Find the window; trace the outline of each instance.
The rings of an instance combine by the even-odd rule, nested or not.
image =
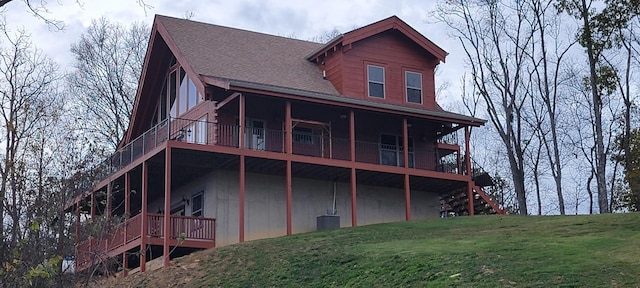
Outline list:
[[[296,143],[312,144],[314,143],[313,130],[310,128],[298,127],[294,127],[292,137],[293,135],[293,142]]]
[[[407,71],[405,72],[406,88],[406,92],[407,102],[412,103],[422,104],[422,77],[421,73],[411,72]]]
[[[166,79],[165,82],[163,84],[162,93],[161,91],[160,115],[160,120],[162,121],[166,119],[167,117],[167,86]]]
[[[385,165],[393,166],[404,167],[404,152],[403,136],[397,135],[381,134],[380,139],[380,164]],[[408,167],[413,168],[414,166],[414,158],[413,139],[409,136],[408,151],[409,160]]]
[[[367,65],[368,85],[368,93],[369,97],[383,98],[385,97],[384,80],[384,68],[379,66]]]
[[[170,110],[170,117],[177,117],[177,111],[176,94],[177,96],[176,89],[176,71],[174,71],[170,73],[169,82],[169,90]]]
[[[198,217],[203,216],[203,192],[205,191],[200,191],[192,196],[192,201],[191,205],[192,211],[191,216],[193,216]]]
[[[188,76],[183,68],[178,65],[171,69],[165,81],[161,95],[163,96],[160,106],[162,118],[158,117],[159,121],[166,119],[166,114],[168,108],[169,110],[169,116],[174,118],[182,115],[196,106],[200,102],[205,101],[201,94],[198,90],[195,82]]]
[[[183,113],[187,111],[188,89],[188,77],[186,77],[186,73],[185,73],[184,69],[180,68],[180,81],[179,96],[178,94],[179,100],[179,104],[178,108],[179,112],[178,115],[182,115]]]
[[[197,138],[197,143],[200,144],[206,144],[207,142],[207,125],[206,116],[202,118],[197,122],[196,134]]]
[[[197,90],[194,82],[188,77],[187,76],[188,82],[188,108],[189,110],[194,107],[197,103],[199,97],[197,97]]]

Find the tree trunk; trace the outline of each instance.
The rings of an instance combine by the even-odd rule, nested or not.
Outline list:
[[[589,12],[586,0],[581,1],[582,8],[581,10],[582,14],[584,39],[586,43],[587,52],[590,71],[590,82],[593,105],[595,133],[594,137],[595,147],[596,176],[598,203],[600,213],[610,213],[607,189],[606,184],[606,156],[604,146],[602,123],[602,104],[600,92],[597,83],[598,76],[596,67],[598,56],[594,50],[593,39],[589,19]]]

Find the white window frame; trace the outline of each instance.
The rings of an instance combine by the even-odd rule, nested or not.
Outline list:
[[[199,119],[196,124],[196,143],[199,144],[207,144],[207,140],[208,136],[207,131],[207,117],[205,114],[205,116]]]
[[[381,133],[379,136],[379,150],[380,164],[384,165],[400,167],[404,167],[404,144],[401,144],[403,137],[404,136],[391,133]],[[415,168],[415,143],[413,137],[408,137],[409,142],[412,145],[408,145],[409,149],[408,155],[409,157],[409,163],[408,168]],[[383,156],[382,156],[385,152],[389,152],[394,153],[395,163],[385,163]],[[382,143],[382,138],[385,136],[394,137],[394,144],[385,144],[391,146],[384,146]]]
[[[368,63],[367,68],[367,93],[368,97],[380,99],[385,99],[386,97],[385,73],[385,69],[383,66],[373,65],[369,65]],[[382,71],[382,82],[374,80],[371,79],[369,71],[370,68],[380,68]],[[376,96],[372,96],[371,94],[370,87],[370,83],[379,84],[383,85],[382,86],[382,97]]]
[[[204,209],[205,205],[204,193],[204,189],[202,190],[200,190],[192,195],[191,200],[191,216],[198,217],[204,217]],[[195,211],[194,206],[195,202],[194,199],[199,196],[201,197],[201,205],[200,209],[196,210]],[[200,215],[193,215],[198,212],[200,212]]]
[[[292,131],[294,135],[293,139],[292,139],[294,143],[307,144],[315,144],[314,137],[313,129],[312,128],[300,127],[294,127]],[[303,130],[305,131],[300,131]]]
[[[405,71],[405,98],[407,103],[419,104],[423,104],[423,87],[422,89],[423,84],[422,73],[418,72],[410,71]],[[408,75],[410,74],[414,74],[419,76],[420,82],[420,87],[415,87],[409,86],[408,81]],[[409,101],[409,89],[415,90],[419,90],[420,92],[420,101],[418,102]]]

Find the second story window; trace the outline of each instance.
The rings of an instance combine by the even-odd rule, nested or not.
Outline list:
[[[384,68],[379,66],[367,65],[368,85],[368,97],[385,98],[384,75]]]
[[[314,139],[313,130],[309,128],[299,127],[294,127],[293,130],[293,139],[292,139],[294,143],[313,144],[314,144]]]
[[[405,71],[406,91],[407,103],[413,103],[422,104],[422,77],[421,73],[411,72],[407,71],[406,73]]]

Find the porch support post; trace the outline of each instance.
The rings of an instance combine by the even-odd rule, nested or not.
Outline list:
[[[128,242],[128,232],[129,220],[131,216],[130,213],[130,175],[127,171],[124,176],[125,178],[124,193],[125,191],[125,209],[124,213],[125,215],[124,236],[124,240],[123,244],[126,245]],[[123,257],[122,261],[123,265],[123,274],[122,272],[123,277],[127,277],[128,268],[127,253],[125,250],[122,255]]]
[[[292,165],[291,160],[286,160],[286,214],[286,231],[287,235],[292,235]],[[292,155],[292,133],[291,102],[286,100],[285,113],[285,134],[286,136],[285,151],[288,155]]]
[[[292,235],[292,165],[291,160],[287,160],[286,163],[286,219],[286,223],[287,235]]]
[[[354,112],[352,109],[350,112],[350,121],[349,126],[350,126],[349,130],[350,146],[350,160],[355,163],[355,119]]]
[[[405,116],[403,119],[403,155],[405,172],[404,175],[404,181],[405,203],[405,210],[406,222],[411,220],[410,187],[409,176],[407,169],[409,168],[409,153],[408,149],[409,145],[408,134],[408,121]]]
[[[129,172],[126,172],[124,176],[125,178],[124,192],[125,198],[124,216],[125,220],[127,223],[124,227],[124,244],[128,244],[128,232],[127,232],[129,224],[129,219],[131,218],[130,207],[130,176]]]
[[[75,230],[76,240],[76,244],[77,244],[80,242],[76,239],[79,239],[80,234],[80,230],[81,218],[80,220],[81,215],[80,211],[81,207],[81,203],[80,201],[75,204],[76,206],[76,225]],[[74,248],[75,255],[75,259],[79,259],[78,256],[79,255],[77,247],[77,245],[75,249]]]
[[[90,213],[91,217],[91,221],[95,221],[95,208],[96,210],[95,203],[96,202],[95,193],[97,191],[92,191],[91,194],[91,198],[90,203],[91,201]],[[94,241],[90,241],[90,250],[88,250],[92,253],[94,253]],[[92,263],[93,265],[93,261],[91,261]]]
[[[165,153],[165,178],[164,209],[163,240],[163,261],[164,267],[168,267],[170,263],[170,254],[169,256],[170,248],[171,229],[170,225],[171,185],[171,158],[172,151],[170,143],[171,142],[167,142],[167,147]]]
[[[355,167],[351,167],[351,182],[351,209],[352,227],[356,227],[357,225],[357,213],[356,192],[356,171]]]
[[[285,152],[288,154],[292,154],[292,124],[291,107],[291,103],[290,101],[286,101],[285,112],[285,133],[286,137],[285,138],[286,143],[285,144]]]
[[[239,130],[238,137],[239,137],[238,141],[239,147],[237,148],[244,149],[245,147],[244,141],[245,139],[245,132],[246,134],[245,127],[245,96],[244,94],[240,94],[239,99]]]
[[[141,232],[140,259],[140,272],[145,272],[146,266],[146,247],[148,236],[148,227],[147,229],[148,221],[147,206],[148,184],[148,165],[147,161],[143,161],[142,166],[142,170],[141,199]]]
[[[471,166],[470,145],[470,131],[469,126],[465,126],[465,151],[466,157],[465,161],[467,173],[467,183],[468,211],[470,216],[474,216],[474,205],[473,200],[474,200],[472,187],[473,183],[472,177],[473,171]]]
[[[352,227],[357,226],[357,195],[356,191],[357,187],[356,170],[352,165],[351,170],[350,180],[351,200],[351,213]],[[350,110],[349,136],[350,140],[350,159],[353,165],[356,160],[355,145],[355,115],[354,110]]]
[[[95,218],[95,191],[92,191],[91,194],[91,204],[90,211],[91,219],[95,221],[94,216]]]
[[[79,237],[80,235],[80,227],[81,221],[80,216],[81,218],[80,208],[81,210],[80,202],[76,203],[76,225],[75,229],[76,237]]]
[[[113,184],[112,186],[112,181],[109,181],[107,185],[107,191],[106,196],[107,198],[105,212],[107,219],[110,219],[111,217],[112,196],[112,190]]]
[[[245,227],[244,222],[245,186],[245,156],[241,151],[239,162],[239,202],[238,206],[239,216],[239,242],[244,242]],[[244,94],[239,94],[239,125],[240,133],[238,133],[239,137],[239,148],[243,150],[245,146],[244,141],[246,131],[244,127],[245,125],[245,104],[246,99]]]
[[[239,217],[238,226],[239,224],[239,241],[240,243],[244,242],[245,226],[244,214],[245,194],[245,157],[242,153],[240,156],[239,171],[239,201],[238,205]]]

